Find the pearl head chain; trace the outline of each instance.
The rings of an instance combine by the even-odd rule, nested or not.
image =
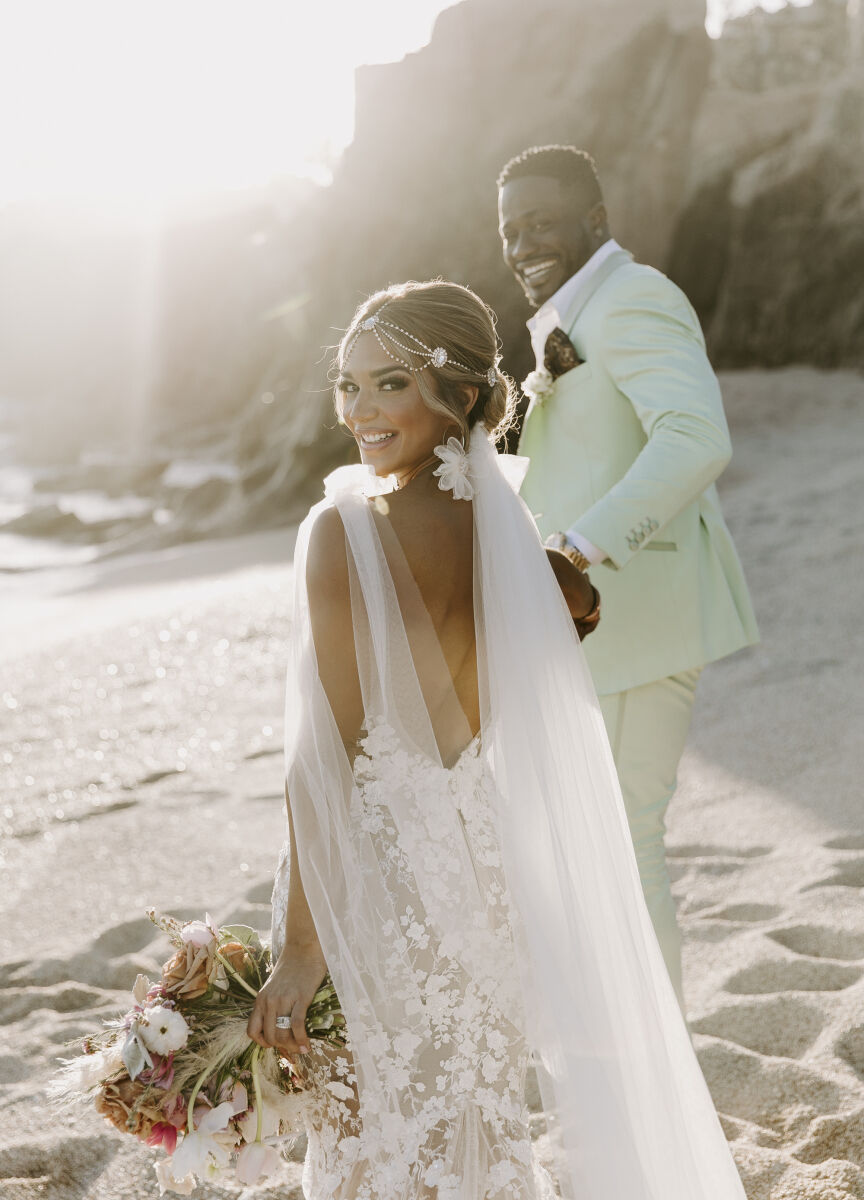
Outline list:
[[[390,358],[404,366],[413,373],[419,369],[392,351],[391,345],[405,354],[428,359],[425,364],[440,369],[449,364],[472,375],[483,374],[490,388],[495,386],[498,379],[497,364],[493,364],[484,372],[478,372],[450,356],[444,346],[431,348],[415,336],[397,324],[381,317],[383,309],[361,321],[348,345],[342,362],[347,363],[359,336],[364,332],[373,332],[382,349]],[[413,344],[405,345],[400,337]]]

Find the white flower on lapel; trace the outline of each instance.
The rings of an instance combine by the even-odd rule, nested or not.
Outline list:
[[[544,367],[530,372],[521,385],[523,392],[537,404],[541,404],[546,397],[550,394],[554,386],[554,379],[550,372]]]
[[[457,439],[451,436],[446,443],[435,447],[434,454],[442,460],[441,465],[434,470],[433,474],[439,478],[439,489],[444,490],[452,490],[455,499],[472,500],[474,493],[474,487],[469,476],[467,451]]]

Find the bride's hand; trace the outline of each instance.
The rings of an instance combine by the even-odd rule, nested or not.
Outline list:
[[[309,1052],[309,1038],[305,1028],[307,1009],[327,973],[326,963],[319,950],[292,948],[286,946],[276,963],[270,976],[258,995],[247,1025],[247,1035],[264,1048],[272,1046],[287,1056]],[[275,1021],[278,1016],[291,1016],[291,1030],[277,1028]]]
[[[587,575],[578,569],[572,561],[562,552],[552,547],[546,547],[546,553],[581,641],[597,628],[600,618],[599,605],[600,597]]]

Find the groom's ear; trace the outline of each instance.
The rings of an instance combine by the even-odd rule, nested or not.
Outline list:
[[[583,224],[586,230],[593,239],[606,241],[609,237],[608,222],[608,215],[604,202],[599,201],[588,210],[583,219]]]

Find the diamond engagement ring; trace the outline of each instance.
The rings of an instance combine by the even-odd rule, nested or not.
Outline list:
[[[290,1015],[280,1015],[282,1016],[277,1016],[274,1023],[276,1028],[285,1030],[291,1028],[291,1019]]]

